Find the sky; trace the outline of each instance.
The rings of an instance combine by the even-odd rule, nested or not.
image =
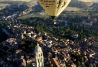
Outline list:
[[[1,1],[23,1],[28,2],[32,0],[0,0]]]
[[[89,2],[98,2],[98,0],[80,0],[78,1]]]

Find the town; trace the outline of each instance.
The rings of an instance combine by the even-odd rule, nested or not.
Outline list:
[[[1,54],[0,61],[0,67],[36,67],[36,62],[43,64],[44,67],[97,67],[98,63],[98,32],[96,32],[98,28],[97,26],[98,16],[94,16],[90,14],[80,13],[79,14],[74,12],[66,12],[66,17],[64,14],[59,17],[58,16],[57,24],[55,25],[53,25],[52,21],[47,18],[46,19],[40,18],[32,18],[23,20],[21,19],[15,19],[13,16],[3,17],[0,19],[0,27],[1,25],[0,32],[0,40],[2,40],[0,44],[0,56]],[[94,31],[95,32],[90,32],[90,31]],[[38,61],[36,60],[39,59]],[[78,17],[78,21],[77,19]]]

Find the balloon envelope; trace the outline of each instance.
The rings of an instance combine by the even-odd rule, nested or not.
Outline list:
[[[65,11],[63,10],[67,7],[71,0],[39,0],[40,5],[42,6],[46,13],[50,16],[59,16],[62,11]]]

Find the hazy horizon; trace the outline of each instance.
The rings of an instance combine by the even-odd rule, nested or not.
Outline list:
[[[77,1],[88,2],[98,2],[98,0],[79,0]]]
[[[71,0],[73,1],[77,1],[88,2],[98,2],[98,0]],[[32,0],[0,0],[1,1],[23,1],[28,2]]]
[[[4,1],[23,1],[28,2],[32,0],[0,0],[1,2]]]

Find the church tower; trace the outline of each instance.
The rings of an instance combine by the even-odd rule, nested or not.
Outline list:
[[[42,48],[39,46],[39,45],[38,43],[35,49],[35,57],[36,63],[36,67],[44,67],[44,60]]]

